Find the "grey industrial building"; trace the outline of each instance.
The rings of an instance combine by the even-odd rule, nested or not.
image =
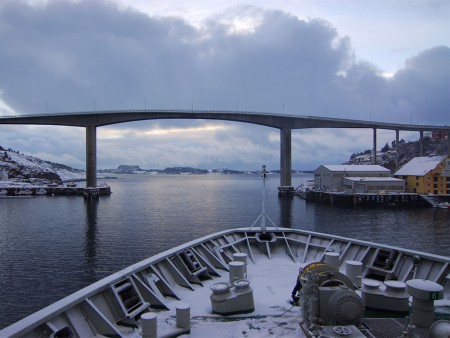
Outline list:
[[[380,192],[403,192],[405,189],[405,183],[402,179],[392,178],[390,170],[378,165],[322,165],[314,171],[314,187],[316,191],[335,192],[367,193]]]

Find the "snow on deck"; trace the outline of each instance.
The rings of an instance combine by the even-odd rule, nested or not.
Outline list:
[[[210,299],[211,291],[210,286],[216,283],[229,281],[228,272],[221,271],[222,277],[204,282],[204,286],[196,285],[194,292],[180,286],[174,287],[177,294],[181,296],[183,302],[190,305],[191,315],[191,332],[182,337],[280,337],[285,336],[306,337],[299,325],[300,315],[300,307],[293,307],[289,302],[291,298],[291,292],[295,284],[301,264],[293,262],[285,257],[274,257],[270,260],[264,256],[256,256],[255,260],[265,260],[264,264],[252,263],[249,259],[247,269],[248,279],[253,290],[255,308],[254,312],[240,315],[224,316],[213,314]],[[171,310],[157,313],[158,329],[158,336],[163,335],[165,330],[169,330],[175,326],[175,306],[179,300],[173,300],[169,305]],[[283,279],[278,276],[285,276]]]

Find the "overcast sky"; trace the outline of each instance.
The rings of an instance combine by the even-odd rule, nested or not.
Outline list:
[[[294,0],[262,0],[256,1],[210,0],[119,0],[113,1],[1,0],[0,8],[0,115],[12,115],[111,109],[206,109],[254,111],[418,124],[450,125],[450,1],[446,0]],[[264,163],[271,169],[279,169],[279,130],[242,123],[201,120],[162,120],[120,124],[98,129],[98,168],[114,168],[121,164],[137,164],[144,168],[162,168],[170,166],[188,166],[206,168],[258,169]],[[44,126],[0,126],[0,146],[80,168],[85,167],[85,132],[83,128]],[[347,160],[352,153],[372,148],[372,130],[345,130],[314,129],[292,131],[292,169],[311,170],[322,164],[338,164]],[[395,139],[393,131],[379,131],[378,148]],[[419,134],[403,132],[399,135],[406,140],[416,140]]]

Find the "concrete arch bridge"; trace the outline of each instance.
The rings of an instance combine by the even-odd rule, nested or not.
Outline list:
[[[450,135],[450,126],[421,125],[390,123],[345,119],[322,117],[235,111],[203,110],[112,110],[108,111],[94,111],[59,113],[34,115],[0,116],[0,124],[52,125],[82,127],[86,128],[86,187],[97,187],[96,169],[97,171],[96,155],[97,151],[96,132],[97,127],[133,121],[164,119],[195,119],[222,120],[249,123],[280,129],[280,178],[279,193],[287,194],[293,191],[291,176],[291,130],[296,129],[323,128],[364,128],[373,130],[373,159],[376,164],[376,155],[377,129],[392,130],[396,132],[396,143],[398,148],[400,131],[415,131],[420,132],[420,140],[422,141],[424,131],[446,131]],[[450,136],[448,142],[448,148],[450,153]]]

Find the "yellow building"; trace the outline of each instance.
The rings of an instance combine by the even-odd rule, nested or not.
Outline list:
[[[450,157],[445,155],[440,156],[435,156],[415,157],[395,173],[394,177],[402,179],[406,182],[406,192],[425,194],[450,194]]]

